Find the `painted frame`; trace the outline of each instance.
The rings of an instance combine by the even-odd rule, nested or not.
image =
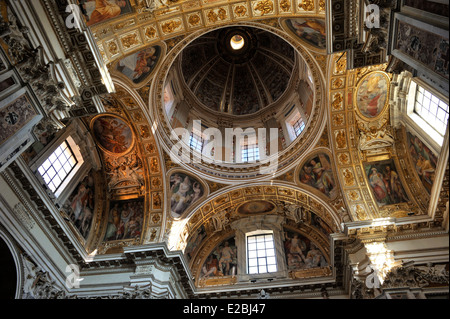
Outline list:
[[[391,80],[389,76],[386,72],[382,71],[375,71],[367,74],[362,77],[357,84],[356,89],[353,95],[353,100],[354,106],[358,115],[362,118],[370,121],[379,119],[383,114],[386,108],[389,103],[390,81]],[[362,112],[359,99],[359,92],[362,87],[366,82],[371,81],[369,80],[375,76],[381,76],[386,82],[386,90],[383,94],[385,95],[385,100],[381,107],[377,105],[377,114],[373,116],[368,116]],[[371,103],[375,100],[376,103],[382,96],[376,96],[372,98]]]
[[[136,136],[133,130],[133,126],[124,118],[114,113],[103,113],[94,117],[90,122],[90,130],[94,140],[96,144],[102,151],[111,156],[115,157],[119,157],[128,154],[134,147],[136,140]],[[115,118],[126,124],[130,132],[131,136],[131,142],[127,149],[123,152],[116,153],[109,150],[103,145],[96,135],[94,126],[96,121],[102,117],[110,117]]]

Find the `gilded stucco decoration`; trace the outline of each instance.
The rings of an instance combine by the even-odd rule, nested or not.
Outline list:
[[[333,228],[321,217],[317,213],[292,203],[281,201],[254,199],[241,204],[237,204],[227,209],[221,209],[208,220],[190,233],[184,253],[190,264],[191,269],[196,280],[196,286],[205,287],[231,285],[239,285],[240,280],[239,265],[245,262],[238,253],[237,235],[233,228],[251,216],[260,216],[265,215],[265,220],[275,220],[279,218],[286,218],[280,229],[281,233],[281,250],[277,253],[280,258],[284,259],[285,270],[285,279],[300,279],[331,276],[332,272],[330,266],[330,234],[334,232]]]
[[[160,166],[159,152],[147,121],[137,101],[120,87],[116,93],[102,98],[106,113],[93,117],[89,120],[91,130],[99,147],[105,175],[105,185],[108,195],[103,201],[103,223],[96,226],[97,231],[95,235],[99,246],[98,253],[102,254],[120,251],[121,247],[158,241],[164,219],[163,209],[165,200],[163,193],[164,185],[163,172]]]
[[[390,77],[384,70],[385,64],[352,70],[345,70],[346,54],[337,54],[333,57],[334,62],[329,71],[330,77],[329,84],[331,89],[329,94],[331,115],[330,122],[333,136],[332,147],[335,151],[335,157],[339,172],[338,177],[341,183],[345,199],[354,220],[369,220],[379,218],[393,217],[397,218],[424,214],[426,210],[424,195],[419,193],[417,179],[412,183],[411,173],[415,168],[404,160],[403,145],[406,136],[401,136],[390,126],[389,109],[388,105],[389,99]]]
[[[145,1],[127,2],[124,7],[115,6],[110,14],[98,15],[89,25],[97,41],[97,45],[104,48],[103,52],[105,61],[110,63],[125,56],[131,50],[135,52],[137,50],[198,28],[204,28],[212,25],[217,26],[224,25],[244,19],[248,21],[271,17],[299,16],[306,15],[310,17],[318,17],[323,19],[325,15],[324,0],[250,0],[244,1],[240,0],[196,1],[183,1],[155,2],[149,8]],[[92,15],[94,8],[89,8],[88,16]]]
[[[298,183],[298,177],[295,171],[311,152],[310,146],[317,145],[329,149],[330,161],[337,163],[333,174],[336,183],[341,185],[342,190],[333,201],[336,206],[348,211],[352,220],[369,220],[382,217],[401,217],[424,214],[427,209],[431,176],[419,173],[416,159],[410,159],[407,146],[402,146],[407,137],[406,133],[393,130],[389,122],[389,109],[388,98],[391,78],[385,71],[386,64],[346,71],[347,54],[324,55],[327,35],[324,31],[322,22],[325,18],[325,0],[297,0],[201,1],[171,1],[166,5],[157,5],[149,12],[140,0],[136,2],[132,10],[91,26],[93,32],[104,59],[112,71],[120,60],[149,48],[159,45],[163,46],[158,75],[153,80],[154,91],[150,90],[149,80],[156,73],[152,73],[136,86],[145,104],[149,102],[155,107],[149,111],[152,118],[164,118],[163,107],[160,102],[165,78],[172,62],[188,43],[200,35],[215,28],[240,23],[245,19],[245,25],[263,28],[283,37],[300,53],[312,70],[314,80],[317,111],[323,100],[327,100],[329,116],[327,125],[329,132],[328,145],[310,141],[311,136],[318,135],[318,130],[308,128],[300,139],[299,145],[280,155],[281,175],[274,178],[293,184]],[[376,192],[369,173],[374,168],[379,169],[386,175],[398,175],[397,188],[402,190],[402,200],[390,200],[380,206]],[[227,186],[217,179],[217,167],[202,164],[194,168],[201,171],[207,185],[212,186],[211,191],[223,192]],[[156,154],[144,167],[155,174],[171,168],[181,168],[167,159],[161,168]],[[146,151],[157,151],[157,143],[172,145],[167,136],[161,134],[157,139],[143,145]],[[225,175],[240,178],[257,178],[251,168],[246,174],[228,167]],[[144,124],[136,126],[135,135],[148,140],[152,135],[150,126]],[[185,214],[190,224],[197,219],[202,221],[203,211],[209,204]],[[164,207],[162,192],[148,197],[152,202],[151,207]],[[159,234],[160,229],[152,228],[150,237],[169,236],[167,229],[176,222],[168,219],[165,234]],[[313,111],[310,127],[314,127],[323,113]],[[324,99],[324,87],[320,84],[323,78],[328,78],[329,95]],[[129,112],[133,121],[146,120],[137,112]],[[158,127],[166,131],[171,129],[163,120]],[[384,169],[390,165],[395,174]],[[151,219],[165,221],[164,217]],[[296,163],[293,158],[302,159]],[[226,203],[226,196],[221,199]]]
[[[245,203],[255,201],[264,201],[267,210],[271,202],[276,208],[267,211],[266,213],[276,214],[284,216],[297,222],[301,221],[301,214],[308,211],[312,212],[323,220],[333,232],[339,231],[340,224],[344,217],[341,212],[317,196],[300,190],[299,188],[292,184],[288,184],[284,186],[278,185],[256,185],[227,191],[227,188],[222,189],[218,194],[205,201],[187,216],[186,216],[177,233],[173,233],[169,234],[177,244],[177,249],[185,249],[190,237],[194,235],[202,226],[211,233],[229,229],[229,223],[236,219],[242,218],[243,214],[236,209]],[[297,209],[292,211],[289,207]],[[260,208],[262,212],[265,209]],[[169,245],[171,241],[169,238]]]

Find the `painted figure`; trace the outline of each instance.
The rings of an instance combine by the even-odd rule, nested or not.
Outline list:
[[[87,14],[86,18],[87,22],[86,23],[88,27],[93,25],[118,16],[128,7],[127,1],[123,0],[108,1],[106,0],[87,0],[89,7],[93,7],[88,2],[95,2],[95,6],[91,13]]]
[[[172,216],[176,217],[180,217],[184,213],[188,207],[199,199],[203,196],[203,188],[201,184],[193,178],[181,173],[174,173],[170,178],[170,200],[171,210]]]
[[[325,24],[323,20],[310,18],[298,18],[296,19],[289,19],[288,24],[298,37],[303,40],[315,46],[320,49],[326,49],[326,37]]]
[[[315,157],[311,159],[304,165],[300,171],[300,182],[311,186],[317,189],[329,197],[333,196],[336,189],[335,182],[331,168],[331,165],[328,156],[324,154],[320,154]]]
[[[373,194],[379,206],[398,204],[404,202],[408,202],[408,198],[405,191],[398,173],[395,167],[393,160],[384,161],[370,164],[365,164],[365,170],[368,177],[370,187],[371,187]]]
[[[357,93],[357,104],[360,111],[364,116],[371,118],[375,117],[380,114],[384,107],[386,102],[387,96],[388,83],[386,78],[383,74],[375,73],[368,76],[362,83],[359,87]]]
[[[139,83],[150,74],[156,65],[159,58],[160,47],[156,46],[152,46],[138,52],[130,55],[120,60],[116,68],[120,72],[123,74],[134,83]]]

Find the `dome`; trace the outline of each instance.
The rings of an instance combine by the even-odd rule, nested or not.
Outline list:
[[[198,38],[187,46],[181,54],[179,64],[183,79],[187,87],[203,106],[214,111],[235,115],[241,115],[252,114],[261,110],[280,99],[288,87],[294,69],[296,56],[293,48],[281,38],[267,31],[248,27],[229,27],[215,30]]]
[[[274,174],[281,174],[294,164],[313,144],[311,140],[319,138],[318,132],[322,124],[322,91],[317,69],[310,59],[305,59],[307,52],[276,32],[276,30],[246,26],[233,26],[217,29],[185,40],[161,68],[167,69],[167,73],[158,75],[150,97],[154,98],[160,130],[156,130],[156,136],[161,139],[163,146],[176,162],[197,174],[202,174],[221,182],[251,177],[263,179]],[[186,156],[181,159],[179,148],[183,148]]]

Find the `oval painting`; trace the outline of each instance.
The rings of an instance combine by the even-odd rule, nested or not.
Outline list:
[[[385,73],[381,72],[374,72],[367,75],[362,79],[358,85],[357,91],[355,96],[357,108],[362,116],[369,118],[374,118],[378,116],[383,110],[388,101],[389,79]]]
[[[97,117],[92,121],[92,129],[94,137],[101,149],[112,154],[123,154],[129,151],[133,145],[134,140],[132,131],[129,125],[122,119],[116,116],[108,115]]]
[[[261,200],[256,200],[254,201],[250,201],[245,203],[241,205],[237,208],[237,213],[244,215],[257,214],[264,214],[272,212],[276,209],[276,206],[272,203],[267,201]]]
[[[294,18],[285,20],[285,23],[289,30],[294,33],[296,37],[315,47],[319,49],[326,49],[326,35],[325,22],[323,19],[309,18]]]

